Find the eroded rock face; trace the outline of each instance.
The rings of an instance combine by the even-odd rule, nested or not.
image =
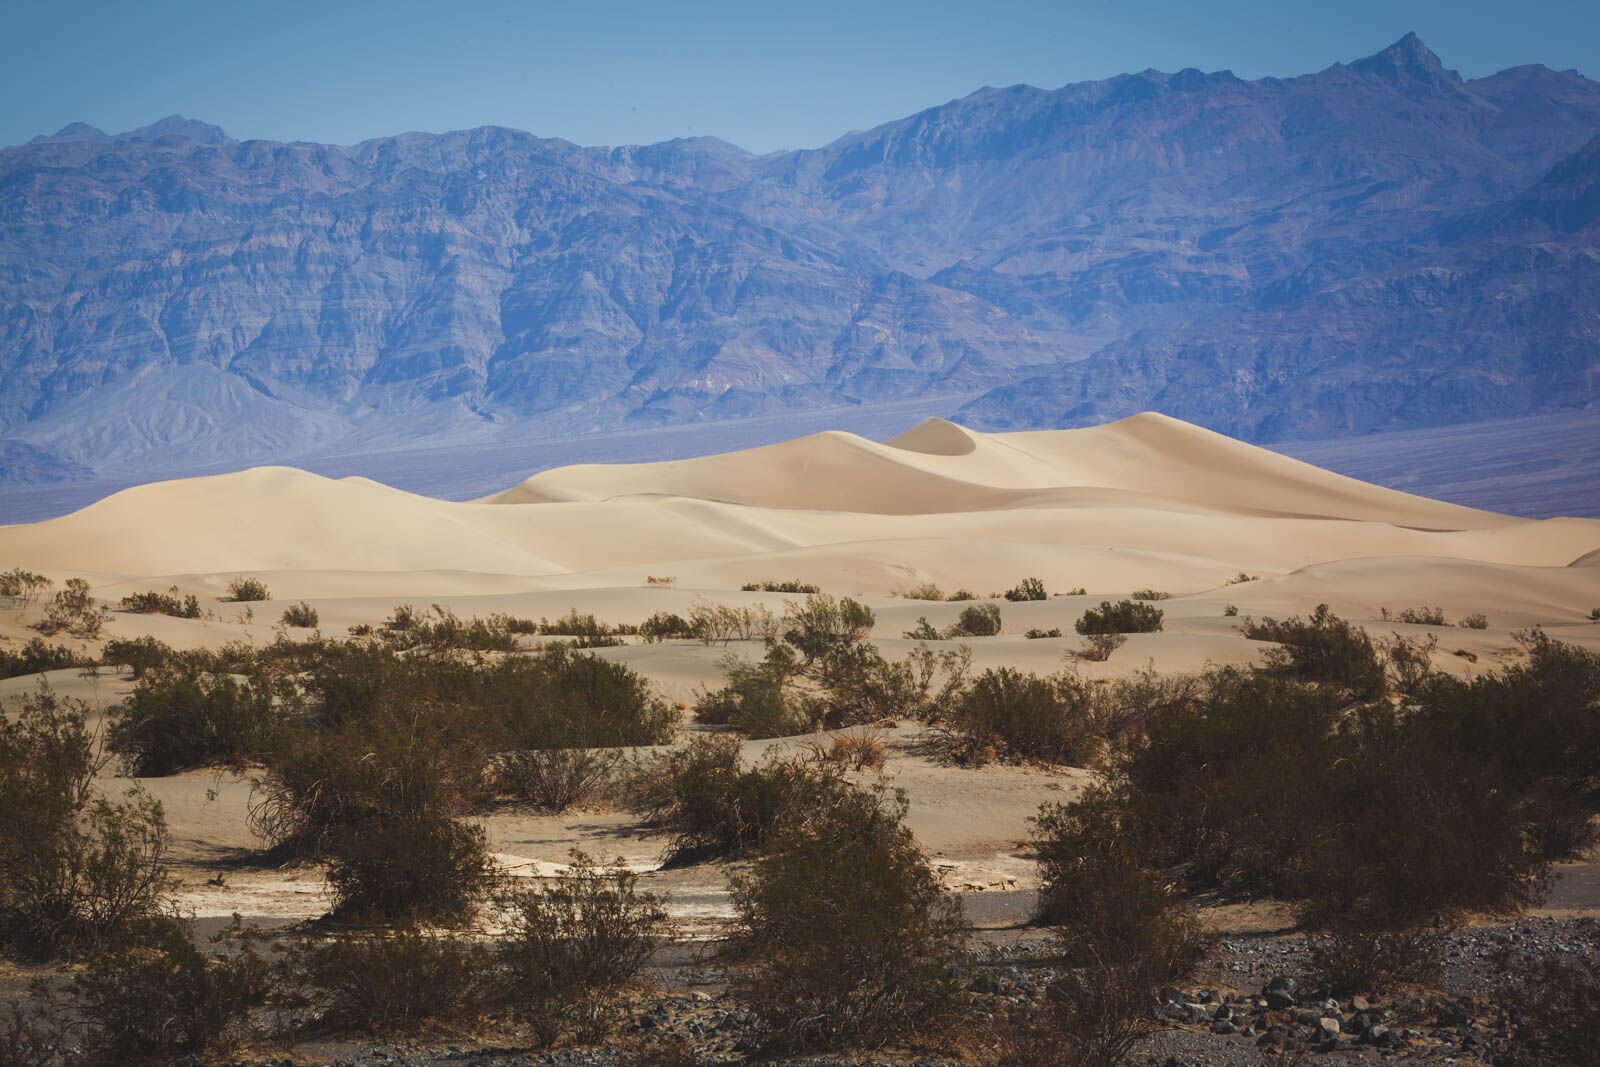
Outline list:
[[[67,464],[259,459],[356,440],[460,438],[515,423],[542,433],[742,416],[801,406],[984,393],[965,413],[981,426],[1070,425],[1150,407],[1259,440],[1528,412],[1589,402],[1597,326],[1596,170],[1600,83],[1534,66],[1463,82],[1411,35],[1378,55],[1301,78],[1242,81],[1229,73],[1147,72],[1056,89],[993,88],[817,149],[757,158],[711,138],[598,150],[500,128],[379,139],[348,147],[230,140],[219,128],[177,116],[115,138],[82,124],[0,153],[0,435],[31,443]]]

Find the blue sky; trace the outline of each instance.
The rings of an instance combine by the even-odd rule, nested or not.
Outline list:
[[[1024,82],[1048,87],[1140,69],[1227,68],[1244,77],[1303,73],[1372,53],[1413,29],[1450,65],[1470,78],[1529,61],[1600,77],[1600,3],[1536,0],[1509,3],[1455,2],[1181,3],[1167,0],[1073,3],[1026,0],[769,3],[765,2],[407,2],[88,2],[84,0],[0,0],[0,144],[14,144],[80,119],[115,133],[176,112],[218,123],[236,137],[347,143],[392,133],[501,124],[587,144],[645,143],[675,136],[713,134],[755,151],[812,146],[987,86]]]

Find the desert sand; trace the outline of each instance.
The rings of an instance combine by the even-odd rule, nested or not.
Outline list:
[[[937,627],[952,621],[961,605],[904,598],[919,582],[990,596],[1032,575],[1054,594],[1082,586],[1087,594],[1002,606],[1004,633],[970,640],[976,665],[1057,671],[1078,643],[1071,626],[1087,606],[1143,588],[1167,591],[1165,632],[1134,636],[1106,662],[1078,665],[1092,679],[1255,661],[1264,647],[1241,637],[1224,607],[1249,615],[1305,613],[1321,602],[1377,632],[1435,632],[1438,667],[1461,674],[1493,668],[1520,654],[1512,631],[1538,624],[1558,638],[1600,648],[1600,628],[1586,618],[1600,602],[1600,520],[1513,518],[1375,487],[1155,414],[1082,430],[984,435],[935,419],[883,444],[836,431],[746,451],[664,463],[561,467],[475,502],[444,502],[357,478],[334,480],[283,467],[130,488],[59,519],[0,527],[0,567],[25,566],[57,580],[82,575],[109,605],[131,592],[171,587],[198,595],[211,617],[194,620],[116,613],[108,637],[152,635],[181,648],[270,641],[285,603],[308,600],[328,635],[387,618],[397,603],[442,604],[462,615],[558,616],[574,608],[613,623],[636,623],[656,611],[684,612],[696,599],[781,606],[793,596],[739,591],[743,582],[795,579],[865,600],[878,614],[874,639],[891,659],[914,645],[900,635],[924,615]],[[941,766],[917,751],[915,723],[900,725],[886,774],[910,796],[910,825],[957,889],[1026,890],[1033,871],[1016,847],[1039,803],[1071,794],[1086,773],[997,766],[974,771]],[[245,824],[249,777],[196,772],[142,783],[163,801],[181,846],[186,906],[198,914],[298,918],[326,910],[319,872],[238,866],[254,846]],[[497,814],[485,819],[493,847],[509,870],[535,874],[561,862],[573,844],[642,869],[689,925],[726,907],[721,875],[704,869],[656,871],[664,845],[621,811],[583,811],[560,816]],[[724,654],[760,655],[758,641],[721,648],[685,641],[600,649],[597,654],[626,661],[676,702],[718,682]],[[49,683],[102,709],[132,688],[126,674],[53,671]],[[1405,626],[1380,620],[1381,609],[1439,606],[1450,620],[1481,611],[1487,629]],[[230,579],[243,574],[266,581],[275,602],[249,606],[220,602]],[[34,614],[0,613],[0,643],[29,640]],[[37,679],[0,681],[0,699],[32,688]],[[1028,640],[1024,631],[1056,627],[1069,637]],[[749,742],[751,754],[799,741]]]

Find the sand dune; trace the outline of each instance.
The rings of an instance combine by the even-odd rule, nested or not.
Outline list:
[[[1600,520],[1522,520],[1373,487],[1161,416],[1145,415],[1086,430],[984,435],[935,419],[885,443],[827,432],[763,448],[674,462],[556,468],[478,502],[445,502],[360,479],[334,480],[283,467],[141,486],[46,523],[0,526],[0,568],[21,564],[56,578],[85,575],[103,601],[170,584],[200,597],[208,617],[193,620],[115,613],[107,637],[153,636],[181,648],[272,641],[283,601],[309,600],[328,635],[385,619],[397,603],[439,604],[465,616],[557,617],[575,608],[614,623],[636,623],[656,611],[686,613],[700,599],[781,609],[793,596],[740,590],[744,582],[796,578],[863,598],[877,614],[872,639],[893,659],[915,647],[903,634],[922,618],[944,628],[966,605],[904,597],[919,582],[990,595],[1036,575],[1055,596],[1031,603],[1000,602],[1005,628],[999,636],[968,640],[975,666],[1057,671],[1079,643],[1072,625],[1097,602],[1148,587],[1167,592],[1163,632],[1133,635],[1108,661],[1073,663],[1090,679],[1258,662],[1266,647],[1241,635],[1237,615],[1304,614],[1322,601],[1375,632],[1435,633],[1435,667],[1464,676],[1516,660],[1515,631],[1538,624],[1564,639],[1600,648],[1600,629],[1586,618],[1600,602]],[[934,765],[916,748],[916,725],[901,725],[888,773],[910,796],[910,826],[961,885],[1012,886],[1032,875],[1014,848],[1041,800],[1075,788],[1082,776],[995,766],[977,772]],[[243,811],[250,785],[205,772],[150,782],[170,812],[181,853],[196,864],[182,901],[201,914],[317,915],[326,905],[320,878],[268,871],[230,875],[225,891],[202,878],[218,847],[250,847]],[[630,833],[625,812],[563,816],[497,813],[485,821],[494,849],[522,866],[562,862],[573,845],[653,868],[661,845]],[[722,679],[725,656],[759,657],[759,640],[718,646],[679,641],[600,648],[595,654],[632,665],[667,699],[686,702]],[[717,877],[653,871],[650,884],[673,892],[686,922],[727,911],[726,889]],[[132,679],[51,672],[52,685],[98,704],[128,692]],[[1486,629],[1404,625],[1383,618],[1383,608],[1438,607],[1452,620],[1483,612]],[[240,573],[264,579],[278,604],[234,605],[218,599]],[[0,611],[0,645],[35,637],[18,611]],[[36,679],[0,681],[0,700],[29,691]]]

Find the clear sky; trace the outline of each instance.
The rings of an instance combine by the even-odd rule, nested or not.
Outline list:
[[[497,123],[591,145],[652,142],[676,136],[715,135],[755,151],[812,146],[991,85],[1026,83],[1048,87],[1140,69],[1231,69],[1242,77],[1304,73],[1372,53],[1413,29],[1449,65],[1470,78],[1531,61],[1600,78],[1600,0],[1358,0],[1208,3],[1144,0],[1048,3],[1037,0],[869,0],[780,3],[761,0],[532,2],[279,0],[259,4],[149,0],[0,0],[0,144],[14,144],[81,120],[115,134],[175,112],[217,123],[235,137],[344,143],[411,130],[437,131]]]

